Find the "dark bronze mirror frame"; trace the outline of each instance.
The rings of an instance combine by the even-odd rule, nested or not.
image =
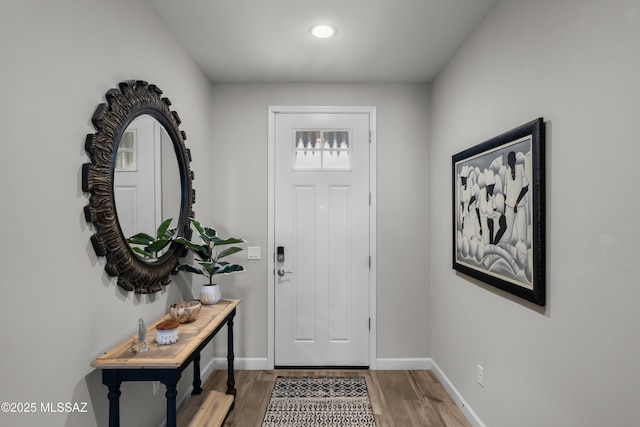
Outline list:
[[[106,257],[105,270],[109,276],[118,277],[117,284],[125,290],[143,294],[157,292],[170,282],[169,276],[177,265],[180,257],[184,255],[184,249],[175,243],[156,262],[149,262],[137,257],[127,242],[119,225],[114,196],[114,165],[121,137],[128,126],[137,116],[147,114],[158,120],[171,138],[179,166],[181,184],[180,209],[176,235],[190,238],[191,232],[189,217],[193,217],[192,205],[195,201],[195,191],[192,186],[193,174],[190,168],[191,157],[190,150],[185,146],[186,134],[178,128],[181,123],[178,113],[170,110],[171,100],[161,97],[162,91],[156,86],[140,80],[120,82],[118,88],[110,89],[105,96],[107,102],[98,105],[91,120],[97,132],[86,136],[85,148],[92,162],[83,164],[82,173],[82,190],[90,194],[90,200],[84,211],[86,220],[95,226],[95,233],[91,237],[91,242],[97,255]]]

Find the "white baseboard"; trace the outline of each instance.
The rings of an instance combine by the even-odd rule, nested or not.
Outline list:
[[[375,362],[375,370],[431,370],[432,358],[378,358]]]
[[[268,358],[234,358],[234,369],[241,370],[266,370],[270,369],[268,363]],[[226,370],[228,365],[226,357],[213,357],[213,370]]]
[[[452,383],[440,368],[435,361],[431,360],[432,367],[430,369],[438,379],[440,382],[459,408],[465,417],[473,427],[485,427],[485,425],[482,421],[468,404]]]

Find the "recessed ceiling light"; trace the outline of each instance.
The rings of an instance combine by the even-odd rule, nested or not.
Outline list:
[[[311,28],[310,32],[314,37],[319,38],[329,38],[334,36],[336,32],[335,28],[331,26],[327,25],[316,25]]]

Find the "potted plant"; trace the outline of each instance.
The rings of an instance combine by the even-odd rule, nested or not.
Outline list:
[[[195,267],[188,264],[180,264],[176,269],[179,271],[184,271],[208,277],[209,282],[201,287],[200,300],[202,304],[215,304],[221,299],[221,295],[219,285],[212,282],[215,275],[236,273],[244,271],[244,268],[240,265],[220,260],[243,249],[235,245],[219,251],[219,247],[237,244],[246,242],[244,239],[236,238],[228,238],[224,239],[219,237],[215,229],[203,226],[195,218],[190,218],[191,223],[197,232],[201,242],[200,244],[194,243],[183,237],[175,237],[175,242],[183,246],[194,253],[197,263],[201,267]]]
[[[138,233],[126,239],[131,246],[131,249],[140,257],[148,261],[154,261],[160,258],[162,252],[173,240],[177,230],[176,228],[169,228],[173,218],[169,218],[161,223],[156,232],[156,236],[155,238],[145,233]]]

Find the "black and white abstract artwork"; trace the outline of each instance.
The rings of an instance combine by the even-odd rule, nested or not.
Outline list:
[[[544,205],[543,122],[541,118],[452,156],[453,182],[453,268],[468,275],[541,305],[545,305],[544,278]]]

